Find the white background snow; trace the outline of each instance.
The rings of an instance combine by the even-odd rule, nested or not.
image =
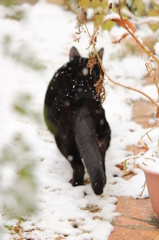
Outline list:
[[[0,6],[0,124],[0,151],[10,141],[15,133],[20,133],[32,147],[34,151],[34,159],[36,166],[34,174],[38,183],[38,188],[36,196],[36,203],[38,207],[37,213],[27,218],[21,225],[23,229],[22,237],[25,239],[29,238],[43,240],[43,239],[52,240],[60,235],[65,239],[72,240],[77,239],[82,240],[87,239],[101,240],[107,238],[113,230],[111,223],[112,219],[120,213],[115,213],[117,196],[131,196],[135,198],[140,196],[145,179],[143,172],[139,168],[134,169],[135,176],[128,181],[121,178],[123,174],[115,165],[122,162],[132,154],[124,149],[128,145],[137,145],[138,140],[146,132],[141,126],[131,121],[132,107],[131,100],[135,100],[143,97],[138,94],[116,86],[105,80],[105,84],[107,93],[107,98],[104,103],[107,119],[110,124],[112,132],[112,136],[111,145],[106,155],[107,184],[102,195],[103,196],[95,196],[89,183],[83,186],[76,187],[72,187],[69,181],[72,174],[72,170],[69,164],[60,153],[57,148],[53,137],[48,131],[43,120],[43,105],[45,93],[49,82],[56,70],[68,61],[69,50],[73,45],[77,47],[81,55],[86,57],[88,54],[87,48],[89,44],[89,40],[87,34],[83,34],[80,43],[74,42],[76,21],[73,13],[66,11],[55,5],[39,2],[33,6],[26,4],[19,7],[14,7],[10,9]],[[155,87],[150,88],[142,86],[142,79],[146,74],[146,69],[143,61],[140,57],[132,56],[126,56],[122,60],[110,58],[121,49],[121,45],[113,45],[111,42],[111,35],[116,35],[121,32],[116,25],[110,33],[106,32],[99,33],[97,48],[105,47],[103,63],[106,70],[110,77],[119,82],[144,90],[156,100],[157,96]],[[25,93],[32,95],[33,99],[29,108],[34,112],[39,112],[42,120],[42,124],[37,124],[28,118],[17,115],[13,109],[13,103],[18,95]],[[46,69],[39,71],[35,71],[5,54],[3,41],[5,36],[11,36],[11,41],[10,52],[14,52],[19,51],[27,57],[31,53]],[[17,21],[4,17],[19,8],[25,12],[25,16],[21,21]],[[4,169],[5,173],[3,177],[3,182],[10,185],[16,174],[13,169]],[[157,150],[158,133],[150,132],[154,142],[147,141],[147,145]],[[18,235],[11,236],[8,232],[3,232],[1,236],[0,240],[18,239]],[[18,220],[8,219],[6,216],[2,216],[2,224],[7,225],[14,225]],[[93,212],[86,210],[88,206],[97,206],[99,211]],[[143,193],[143,197],[148,196],[147,188]],[[133,169],[133,161],[130,161],[129,169]],[[1,195],[1,209],[4,200]],[[88,26],[92,32],[92,26],[90,22]],[[22,193],[28,195],[24,188]],[[148,34],[153,34],[149,29]],[[153,152],[149,152],[149,158]],[[158,49],[157,43],[155,48]]]

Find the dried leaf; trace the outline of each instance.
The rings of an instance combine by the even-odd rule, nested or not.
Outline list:
[[[126,29],[125,24],[134,34],[136,31],[136,29],[132,23],[127,19],[122,19],[124,20],[120,19],[114,18],[116,19],[112,19],[112,21],[114,21],[120,26],[121,26]]]
[[[147,145],[143,142],[142,137],[141,138],[138,142],[139,147],[140,146],[143,146],[144,148],[148,148]]]
[[[124,33],[121,37],[121,38],[117,40],[113,40],[112,43],[115,44],[122,42],[120,41],[122,40],[128,36],[130,34],[128,33]]]
[[[117,164],[116,167],[123,171],[124,170],[123,163],[123,161],[121,164]]]
[[[141,146],[141,141],[139,140],[137,144],[140,146]]]

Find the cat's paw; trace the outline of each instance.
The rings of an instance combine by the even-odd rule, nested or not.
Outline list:
[[[83,185],[83,180],[72,179],[69,181],[72,185],[73,186],[78,186]]]

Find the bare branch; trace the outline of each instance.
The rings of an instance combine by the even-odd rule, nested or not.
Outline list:
[[[140,40],[138,40],[138,39],[134,34],[127,26],[125,23],[123,18],[122,18],[120,6],[121,6],[121,0],[119,0],[119,9],[118,7],[119,11],[119,14],[125,29],[129,32],[129,33],[135,40],[140,46],[148,55],[154,59],[155,59],[155,60],[159,65],[159,58],[155,55],[146,47],[142,44]]]
[[[144,18],[140,17],[136,17],[135,15],[126,9],[121,9],[121,12],[127,16],[131,18],[132,23],[136,25],[139,25],[147,23],[155,24],[159,23],[159,18],[158,16],[154,17],[148,17]]]
[[[109,81],[116,85],[120,86],[127,89],[137,92],[141,94],[150,100],[152,104],[156,105],[158,110],[159,108],[159,103],[155,102],[152,98],[142,91],[129,86],[126,86],[120,83],[116,82],[109,77],[104,68],[101,61],[95,46],[95,43],[93,42],[93,38],[90,33],[86,24],[85,18],[82,18],[83,23],[86,29],[86,31],[90,39],[90,40],[93,44],[93,48],[95,52],[99,62],[102,70],[105,75]],[[147,54],[155,60],[159,65],[159,59],[155,55],[150,52],[150,50],[141,43],[134,34],[134,33],[131,28],[130,30],[129,28],[125,22],[121,15],[121,12],[120,7],[121,1],[119,0],[119,15],[121,19],[122,23],[122,24],[124,27],[128,32],[135,40]],[[66,0],[66,1],[75,13],[78,14],[74,8],[68,3],[68,0]]]

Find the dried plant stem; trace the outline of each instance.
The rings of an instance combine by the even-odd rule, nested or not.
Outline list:
[[[125,28],[134,39],[140,46],[148,55],[154,59],[155,59],[155,60],[159,65],[159,58],[153,54],[150,50],[141,43],[134,34],[127,26],[124,21],[121,14],[121,10],[120,8],[121,4],[121,0],[119,0],[119,9],[118,7],[119,11],[119,15],[122,21],[123,25]]]
[[[116,82],[109,77],[104,68],[101,62],[100,58],[96,49],[95,45],[93,45],[94,50],[97,56],[99,62],[101,66],[101,68],[103,72],[109,81],[116,85],[120,86],[125,88],[139,93],[145,96],[146,97],[154,104],[158,107],[158,105],[152,98],[142,91],[131,87],[130,86],[126,86],[120,83]],[[92,38],[86,24],[86,23],[85,19],[84,22],[83,22],[87,32],[90,39],[91,41],[92,39]]]
[[[93,43],[93,39],[88,29],[85,19],[83,19],[83,23],[86,29],[86,30],[91,42]],[[94,48],[94,43],[93,46]]]
[[[126,86],[111,79],[106,72],[102,64],[99,56],[95,46],[93,45],[94,50],[97,56],[99,62],[101,66],[101,68],[103,72],[109,81],[113,83],[114,84],[127,89],[137,92],[141,94],[147,98],[155,105],[158,107],[158,104],[148,95],[142,91],[129,86]],[[84,24],[86,28],[86,30],[91,40],[91,36],[88,29],[86,25],[86,22],[84,22]]]
[[[155,126],[155,127],[146,132],[141,138],[141,141],[146,135],[148,137],[151,142],[152,142],[152,140],[149,136],[148,133],[149,133],[157,128],[159,128],[159,126]]]
[[[94,48],[95,52],[97,56],[98,60],[100,63],[102,70],[107,78],[108,78],[108,80],[114,84],[130,90],[137,92],[143,95],[151,101],[152,103],[158,107],[158,104],[148,95],[142,91],[129,86],[126,86],[120,83],[116,82],[110,78],[103,67],[103,66],[100,59],[98,55],[98,53],[95,47]]]
[[[105,71],[104,73],[109,80],[111,83],[112,81],[112,83],[127,89],[137,92],[141,94],[147,98],[152,102],[152,104],[156,105],[158,108],[158,105],[152,98],[142,91],[129,86],[126,86],[117,82],[116,82],[109,77],[106,73]]]
[[[66,4],[68,4],[71,9],[76,13],[77,16],[78,14],[78,13],[74,7],[72,7],[72,5],[67,1],[69,0],[65,0]]]
[[[93,42],[93,37],[91,35],[89,31],[86,23],[85,18],[82,18],[83,23],[85,27],[87,33],[93,46],[93,48],[96,54],[102,70],[105,75],[109,81],[113,83],[114,84],[127,89],[137,92],[141,94],[150,100],[152,104],[156,105],[158,109],[159,106],[158,103],[153,100],[152,98],[142,91],[129,86],[126,86],[111,79],[106,72],[103,66],[97,51],[95,45],[94,40]],[[130,34],[136,41],[144,50],[146,53],[154,59],[155,59],[158,64],[159,64],[159,59],[150,52],[135,36],[129,29],[125,23],[121,15],[120,6],[121,1],[119,0],[119,14],[124,26],[125,26],[126,29]],[[66,2],[75,13],[78,14],[76,10],[72,7],[68,1],[69,0],[66,0]]]
[[[141,196],[142,196],[146,186],[146,180],[144,184],[142,187],[143,189],[140,195]]]

